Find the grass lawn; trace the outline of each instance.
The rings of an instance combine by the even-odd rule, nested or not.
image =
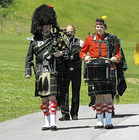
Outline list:
[[[38,98],[34,97],[34,76],[29,80],[25,79],[24,74],[24,69],[25,59],[29,43],[26,39],[26,36],[22,35],[11,35],[1,34],[0,37],[0,122],[10,119],[16,118],[25,114],[27,114],[40,111],[40,102],[41,102],[40,98]],[[126,71],[125,75],[127,79],[127,83],[128,87],[126,91],[122,97],[121,96],[119,104],[135,103],[139,103],[139,66],[134,65],[133,55],[134,49],[136,42],[127,42],[123,41],[122,43],[123,49],[125,53],[129,69]],[[84,81],[82,78],[81,94],[80,101],[81,105],[88,105],[89,101],[89,98],[87,92],[87,85],[85,85]],[[71,98],[71,94],[70,92],[70,96]]]
[[[35,98],[34,95],[34,78],[33,76],[31,80],[26,80],[24,76],[24,66],[27,49],[29,42],[27,41],[25,36],[7,35],[9,36],[4,35],[0,37],[0,86],[0,122],[9,119],[15,118],[25,114],[32,113],[38,111],[40,107],[39,104],[39,98]]]

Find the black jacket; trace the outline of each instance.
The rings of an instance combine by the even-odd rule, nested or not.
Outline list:
[[[51,64],[52,62],[53,55],[52,57],[51,55],[53,51],[53,44],[52,44],[54,40],[52,36],[53,35],[50,35],[46,38],[42,38],[42,41],[33,40],[35,39],[33,38],[29,40],[31,41],[30,44],[27,54],[25,64],[25,75],[30,75],[30,77],[32,73],[31,68],[33,64],[34,56],[35,54],[35,63],[38,64],[43,64],[44,59],[44,55],[47,51],[48,53],[46,54],[51,56],[50,57],[52,58],[48,60]],[[47,57],[49,56],[45,56]]]

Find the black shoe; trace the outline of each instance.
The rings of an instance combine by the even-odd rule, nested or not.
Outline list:
[[[109,124],[105,126],[105,129],[113,129],[115,127],[111,124]]]
[[[53,125],[55,126],[51,126],[50,129],[52,131],[57,131],[57,126]]]
[[[58,121],[66,121],[70,120],[70,116],[66,114],[62,114],[62,117],[58,119],[60,120]]]
[[[72,118],[72,120],[78,120],[78,116],[76,115],[75,114]]]
[[[101,126],[97,125],[93,128],[97,129],[104,128],[104,126]]]
[[[49,130],[50,130],[50,127],[42,127],[42,131]]]

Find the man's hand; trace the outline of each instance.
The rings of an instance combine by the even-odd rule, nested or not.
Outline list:
[[[117,62],[117,59],[114,57],[112,57],[111,60],[114,64],[115,63]]]
[[[91,58],[88,54],[85,58],[86,63],[87,62],[90,62]]]
[[[32,77],[30,75],[26,75],[26,78],[29,79]]]
[[[52,54],[56,57],[58,57],[63,56],[63,52],[62,51],[58,51]]]

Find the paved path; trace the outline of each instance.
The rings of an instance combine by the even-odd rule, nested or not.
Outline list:
[[[90,107],[86,106],[81,106],[79,112],[79,120],[75,121],[72,120],[68,121],[63,121],[65,122],[58,121],[58,119],[61,115],[59,110],[57,113],[57,121],[58,131],[51,131],[49,130],[45,131],[41,131],[41,128],[44,122],[43,121],[43,116],[42,112],[32,114],[23,116],[17,119],[11,120],[1,123],[0,124],[0,140],[132,140],[139,140],[139,104],[129,104],[127,105],[115,105],[115,109],[116,115],[112,120],[113,121],[114,129],[110,130],[102,129],[94,129],[94,125],[95,125],[97,121],[95,118],[95,113]]]

